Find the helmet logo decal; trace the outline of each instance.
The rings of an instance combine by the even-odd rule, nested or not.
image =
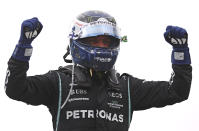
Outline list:
[[[70,38],[74,39],[79,36],[78,35],[76,32],[76,28],[75,25],[72,29],[72,31],[69,35]]]
[[[111,58],[105,58],[99,57],[95,57],[93,58],[97,61],[104,62],[109,62],[113,59]]]
[[[92,22],[85,26],[92,25],[90,26],[94,25],[98,25],[100,24],[107,25],[105,24],[110,25],[116,27],[116,25],[114,23],[110,22],[104,18],[100,18],[100,20]]]
[[[96,21],[100,21],[109,22],[106,18],[100,18]]]
[[[78,23],[77,20],[72,28],[72,30],[70,34],[69,33],[69,37],[73,39],[77,39],[81,36],[82,32],[81,29],[83,25],[84,24]]]

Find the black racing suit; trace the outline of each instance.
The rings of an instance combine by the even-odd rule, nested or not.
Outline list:
[[[53,126],[54,130],[58,124],[58,131],[127,131],[130,123],[133,111],[147,109],[153,107],[161,107],[180,102],[187,99],[189,95],[192,77],[192,67],[189,65],[172,65],[174,73],[172,75],[170,81],[147,81],[139,79],[127,74],[117,75],[119,74],[114,75],[108,72],[93,72],[92,77],[89,70],[80,67],[75,67],[75,72],[73,88],[67,103],[63,106],[71,88],[71,68],[66,68],[64,67],[57,70],[50,71],[44,75],[27,76],[26,73],[29,67],[29,63],[15,60],[11,58],[8,63],[8,67],[6,83],[5,85],[6,93],[10,98],[33,105],[40,105],[42,104],[47,106],[52,116]],[[62,106],[59,117],[57,117],[59,113],[58,110]],[[60,123],[56,124],[57,120]]]

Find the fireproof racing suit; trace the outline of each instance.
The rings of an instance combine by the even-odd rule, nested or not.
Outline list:
[[[91,77],[89,70],[76,66],[74,73],[74,86],[70,93],[70,95],[67,103],[63,106],[71,88],[71,66],[62,67],[57,70],[53,70],[43,75],[27,76],[26,73],[29,67],[29,63],[16,60],[11,58],[8,63],[7,77],[5,87],[6,93],[10,98],[33,105],[40,105],[42,104],[48,107],[52,116],[53,126],[54,130],[57,126],[58,131],[127,131],[134,111],[147,109],[153,107],[162,107],[183,101],[188,98],[192,79],[192,69],[191,65],[172,65],[173,71],[170,81],[147,81],[136,78],[128,74],[119,75],[118,73],[106,72],[93,72]]]

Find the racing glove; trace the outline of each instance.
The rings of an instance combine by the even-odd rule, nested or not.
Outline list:
[[[188,41],[188,34],[186,30],[180,27],[174,26],[167,26],[166,31],[164,34],[164,37],[167,42],[173,46],[173,49],[171,59],[172,64],[191,64],[190,53],[189,54]]]
[[[21,25],[21,33],[19,41],[15,48],[14,53],[13,51],[12,57],[18,60],[25,61],[29,61],[30,58],[32,54],[32,51],[33,49],[31,44],[34,39],[38,36],[41,31],[43,27],[43,25],[39,22],[38,18],[34,17],[34,18],[23,21],[23,23]]]

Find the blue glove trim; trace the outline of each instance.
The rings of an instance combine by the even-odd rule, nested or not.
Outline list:
[[[187,47],[183,48],[173,48],[171,59],[172,64],[191,64],[191,60],[189,50],[189,48]]]
[[[17,44],[14,51],[12,55],[12,57],[18,60],[25,61],[29,61],[32,54],[32,49],[33,49],[31,45],[29,44]]]

